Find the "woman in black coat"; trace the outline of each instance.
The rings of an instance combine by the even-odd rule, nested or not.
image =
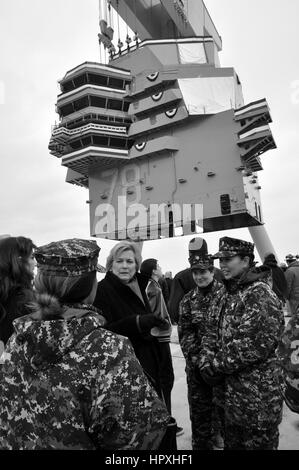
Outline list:
[[[129,338],[133,346],[136,355],[145,373],[159,395],[161,396],[161,387],[159,377],[159,369],[160,363],[158,342],[156,338],[150,335],[150,330],[155,326],[161,325],[161,320],[157,318],[152,314],[145,291],[148,282],[147,278],[138,273],[141,263],[141,254],[136,244],[125,241],[119,243],[112,249],[110,254],[107,259],[106,267],[107,273],[105,278],[99,282],[94,306],[100,309],[107,322],[105,326],[108,330]]]

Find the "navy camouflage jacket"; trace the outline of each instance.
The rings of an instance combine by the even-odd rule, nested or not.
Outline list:
[[[225,415],[227,420],[238,425],[246,427],[250,426],[259,429],[266,429],[279,423],[282,417],[282,395],[281,391],[282,369],[278,357],[277,348],[284,329],[284,319],[281,302],[271,288],[267,273],[250,269],[238,280],[233,280],[226,284],[226,293],[220,300],[218,304],[214,304],[209,317],[210,326],[208,330],[210,334],[203,339],[201,354],[198,366],[202,367],[205,363],[210,363],[216,373],[225,374]]]
[[[209,290],[205,296],[202,291],[197,287],[186,294],[180,304],[179,324],[178,330],[180,345],[188,367],[197,367],[198,365],[203,339],[207,334],[208,323],[209,315],[212,303],[223,289],[223,284],[215,280],[214,280],[210,290]]]
[[[104,319],[96,313],[84,310],[73,309],[66,311],[65,317],[51,320],[38,320],[34,313],[18,319],[14,321],[15,333],[9,341],[3,356],[0,368],[0,448],[25,450],[34,449],[85,449],[130,450],[157,449],[165,433],[169,417],[167,410],[146,378],[128,339],[102,329]]]
[[[287,405],[294,413],[299,413],[299,310],[298,308],[296,314],[292,316],[286,328],[279,346],[279,353],[284,373],[284,379],[283,386],[284,398]]]

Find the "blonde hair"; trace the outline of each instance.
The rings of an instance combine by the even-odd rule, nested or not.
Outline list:
[[[136,271],[139,271],[142,261],[141,253],[139,248],[138,245],[132,242],[128,241],[122,241],[113,247],[109,254],[107,258],[106,265],[106,270],[107,272],[111,270],[114,260],[125,251],[131,251],[135,254],[134,255],[136,266]]]

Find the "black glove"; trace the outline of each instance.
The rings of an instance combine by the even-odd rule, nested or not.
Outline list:
[[[156,326],[158,327],[165,324],[165,320],[162,320],[158,318],[153,314],[147,314],[145,315],[139,315],[137,321],[138,324],[139,322],[139,327],[141,331],[145,333],[149,332],[152,328]]]

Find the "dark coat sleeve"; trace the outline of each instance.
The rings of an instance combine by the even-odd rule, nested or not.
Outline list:
[[[107,322],[105,328],[117,334],[128,337],[135,337],[141,336],[141,332],[138,328],[137,321],[137,317],[138,313],[123,318],[118,320],[114,320],[113,309],[113,302],[111,302],[104,286],[99,285],[97,291],[96,297],[94,302],[94,306],[102,311],[102,314],[105,318]]]
[[[183,298],[185,294],[183,287],[180,280],[176,275],[175,277],[172,284],[169,302],[168,307],[169,314],[172,322],[178,323],[179,317],[179,309],[180,303]]]
[[[159,280],[159,284],[162,290],[163,296],[166,304],[168,303],[170,294],[167,282],[164,278],[162,278]]]

